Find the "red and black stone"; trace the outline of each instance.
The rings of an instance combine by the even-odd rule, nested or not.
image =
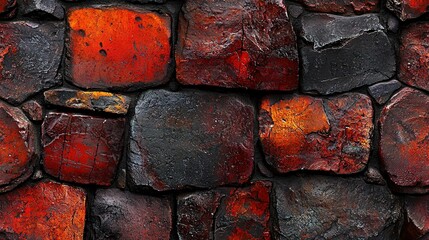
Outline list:
[[[29,101],[24,103],[21,107],[22,109],[31,120],[36,121],[42,121],[43,119],[43,107],[39,102],[32,100]]]
[[[151,90],[144,93],[140,98],[136,106],[134,115],[131,122],[131,137],[128,163],[129,183],[134,187],[150,187],[158,191],[182,189],[191,187],[206,188],[229,184],[241,184],[248,181],[253,171],[254,145],[253,135],[254,123],[254,107],[248,99],[239,95],[191,90],[176,92],[171,92],[163,90]]]
[[[217,1],[211,0],[193,0],[186,2],[182,9],[182,13],[179,23],[179,32],[176,56],[176,65],[177,78],[180,83],[188,85],[207,85],[231,88],[243,88],[265,90],[292,90],[298,87],[299,62],[297,48],[296,37],[288,17],[286,6],[280,1],[246,0]]]
[[[429,2],[426,0],[388,0],[386,4],[387,8],[394,12],[399,18],[403,21],[411,19],[416,18],[428,12],[429,10]]]
[[[429,195],[425,195],[423,196],[406,196],[404,201],[405,211],[405,220],[401,232],[401,240],[417,239],[426,240],[429,236]]]
[[[320,12],[340,14],[350,15],[353,14],[362,14],[371,12],[375,12],[379,10],[380,0],[299,0],[299,2],[303,4],[308,10],[316,12]]]
[[[16,5],[17,7],[17,1],[15,0],[0,0],[0,19],[9,19],[15,17],[17,10]]]
[[[125,118],[108,119],[77,114],[63,113],[49,113],[45,118],[42,125],[42,141],[44,153],[43,165],[46,172],[51,175],[65,181],[69,181],[84,184],[93,184],[105,186],[109,186],[113,181],[122,151],[125,122]]]
[[[150,196],[140,195],[135,194],[117,189],[98,189],[95,195],[94,203],[91,209],[91,214],[94,220],[92,223],[92,239],[102,240],[113,239],[141,240],[142,239],[149,240],[170,239],[170,235],[172,230],[172,213],[171,204],[169,199]]]
[[[409,88],[404,88],[392,97],[390,101],[384,108],[380,117],[380,162],[391,183],[393,184],[395,191],[413,193],[429,192],[429,140],[429,96],[422,92]]]
[[[63,50],[64,38],[64,24],[51,22],[43,23],[17,21],[19,22],[6,22],[0,23],[0,98],[4,99],[13,104],[18,104],[24,101],[28,97],[53,86],[60,84],[63,81],[57,76]]]

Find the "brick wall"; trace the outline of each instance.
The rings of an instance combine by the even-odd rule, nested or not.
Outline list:
[[[429,151],[429,13],[429,2],[424,0],[222,0],[116,0],[112,1],[0,0],[0,239],[121,239],[242,240],[263,239],[356,239],[401,240],[429,239]]]

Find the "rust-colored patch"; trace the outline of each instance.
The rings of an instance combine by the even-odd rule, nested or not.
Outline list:
[[[101,7],[99,8],[78,8],[70,10],[68,14],[69,32],[67,74],[73,84],[86,88],[98,88],[103,89],[120,88],[124,89],[161,84],[166,81],[171,49],[170,42],[171,31],[170,26],[170,16],[148,11],[114,7]]]
[[[84,230],[86,206],[85,207],[86,196],[85,192],[81,189],[53,182],[39,182],[38,184],[23,187],[15,190],[15,191],[0,195],[0,233],[8,239],[44,239],[48,240],[61,239],[67,239],[74,240],[83,239],[83,234]]]
[[[319,12],[331,13],[344,14],[348,15],[351,14],[356,14],[354,13],[360,14],[378,11],[380,2],[379,0],[299,0],[299,2],[303,3],[309,10]]]

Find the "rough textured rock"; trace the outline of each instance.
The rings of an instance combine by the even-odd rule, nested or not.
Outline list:
[[[29,185],[16,189],[15,191],[0,195],[0,239],[42,239],[51,240],[58,239],[65,239],[76,240],[83,239],[85,221],[86,203],[86,194],[82,189],[53,182],[40,182],[33,185]]]
[[[69,89],[56,89],[44,92],[45,101],[51,104],[55,105],[69,108],[87,110],[99,112],[113,113],[116,114],[125,115],[128,111],[130,100],[127,96],[106,92],[102,92],[96,91],[92,92],[75,90]]]
[[[396,90],[397,90],[401,87],[401,83],[396,80],[392,80],[390,81],[378,83],[368,87],[368,91],[369,93],[374,99],[378,104],[383,104],[387,102]]]
[[[278,172],[283,173],[299,170],[316,170],[327,171],[339,174],[349,174],[358,172],[364,169],[368,160],[370,151],[370,139],[373,128],[372,118],[373,112],[370,99],[366,95],[355,93],[349,93],[327,99],[315,98],[303,95],[268,96],[262,100],[259,117],[260,128],[259,133],[266,159]]]
[[[38,101],[31,100],[24,103],[21,108],[31,120],[36,121],[42,121],[43,119],[43,108]]]
[[[40,24],[32,22],[21,22],[8,22],[0,23],[0,80],[2,84],[0,86],[0,97],[14,104],[22,103],[28,97],[42,90],[61,83],[61,79],[57,78],[57,73],[61,60],[61,55],[63,51],[64,31],[64,24],[60,23],[46,23]]]
[[[427,156],[429,155],[429,144],[428,140],[429,132],[429,96],[416,90],[409,88],[405,88],[393,96],[389,103],[384,108],[381,114],[380,121],[380,161],[391,182],[394,186],[396,191],[417,193],[422,192],[428,192],[429,188],[429,160]]]
[[[32,173],[34,161],[38,158],[38,151],[36,145],[36,134],[34,126],[29,121],[20,109],[12,107],[0,102],[0,192],[2,192],[10,190],[28,178]]]
[[[129,2],[142,3],[153,3],[151,2],[156,3],[164,3],[167,1],[165,0],[128,0]]]
[[[23,15],[30,16],[36,18],[42,18],[64,19],[64,9],[61,4],[60,1],[56,0],[18,0],[20,1],[19,6],[19,10]]]
[[[400,200],[390,193],[387,187],[367,184],[361,179],[320,176],[316,176],[290,177],[281,182],[275,184],[275,212],[277,213],[278,225],[274,228],[278,239],[381,239],[397,239],[401,212]]]
[[[152,90],[144,93],[139,100],[136,107],[135,114],[131,122],[131,136],[128,166],[130,185],[137,187],[148,186],[157,190],[165,190],[182,189],[188,187],[198,187],[205,188],[228,184],[244,183],[249,180],[253,168],[254,146],[253,135],[254,109],[251,103],[245,98],[237,95],[198,91],[190,91],[171,92],[163,90]]]
[[[395,73],[396,68],[395,61],[395,53],[393,47],[385,33],[381,32],[363,33],[363,34],[346,42],[341,46],[336,46],[318,51],[308,46],[304,46],[301,50],[303,64],[303,77],[301,87],[304,92],[314,92],[322,94],[329,94],[339,92],[344,92],[358,87],[375,83],[381,81],[390,79]]]
[[[179,29],[178,44],[176,54],[176,69],[178,82],[188,85],[207,85],[234,88],[245,88],[265,90],[292,90],[298,88],[298,74],[299,62],[295,35],[288,17],[286,7],[280,0],[271,1],[255,0],[211,1],[201,0],[186,1],[183,9]]]
[[[0,19],[4,19],[13,18],[16,14],[17,10],[16,12],[17,1],[15,0],[0,0]]]
[[[359,14],[378,11],[379,7],[379,0],[298,0],[303,4],[311,11],[318,12],[332,13],[341,14],[355,14],[353,13]]]
[[[421,239],[423,240],[427,239],[429,231],[429,195],[422,196],[409,196],[405,197],[405,219],[404,223],[402,227],[401,236],[401,240],[417,239]],[[423,238],[421,237],[426,236]]]
[[[307,41],[313,44],[313,49],[319,49],[348,39],[355,38],[367,32],[383,30],[384,28],[376,14],[368,14],[359,16],[347,17],[329,14],[316,13],[314,14],[306,14],[301,19],[301,23],[302,29],[300,35],[302,37]]]
[[[245,188],[235,188],[204,192],[194,193],[189,194],[179,197],[178,202],[178,226],[179,239],[183,240],[192,239],[270,239],[270,203],[271,183],[266,181],[258,181]]]
[[[170,239],[170,233],[172,230],[172,213],[170,201],[168,199],[142,195],[138,195],[117,189],[99,189],[96,193],[93,207],[91,209],[93,219],[92,226],[94,230],[92,239],[104,240],[105,239],[117,239],[138,240],[143,239],[147,240]]]
[[[392,11],[403,21],[410,19],[416,18],[424,14],[429,11],[429,2],[425,0],[387,0],[386,7]]]
[[[412,24],[407,28],[402,31],[400,48],[399,53],[399,73],[398,71],[399,80],[409,85],[429,91],[429,84],[427,80],[429,77],[429,73],[427,70],[429,66],[429,50],[426,43],[429,41],[429,23],[415,23],[417,24]]]
[[[132,90],[136,88],[158,85],[168,81],[168,70],[171,52],[170,40],[171,32],[171,18],[166,14],[148,11],[143,9],[119,7],[92,7],[88,8],[75,8],[68,11],[67,19],[70,28],[67,41],[66,76],[74,85],[84,88]]]
[[[94,184],[106,186],[110,185],[115,175],[116,169],[121,156],[125,123],[125,118],[112,119],[108,119],[76,114],[62,113],[50,113],[45,117],[42,127],[42,142],[44,149],[44,168],[47,173],[62,180],[85,184]]]
[[[368,183],[382,185],[386,185],[386,183],[382,175],[378,169],[377,168],[369,167],[366,171],[364,175],[364,180]]]

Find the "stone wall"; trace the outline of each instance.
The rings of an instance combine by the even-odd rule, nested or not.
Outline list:
[[[429,2],[425,0],[216,0],[89,0],[85,1],[37,0],[0,0],[0,239],[174,239],[188,240],[317,239],[356,239],[401,240],[429,239],[429,151],[429,13]]]

